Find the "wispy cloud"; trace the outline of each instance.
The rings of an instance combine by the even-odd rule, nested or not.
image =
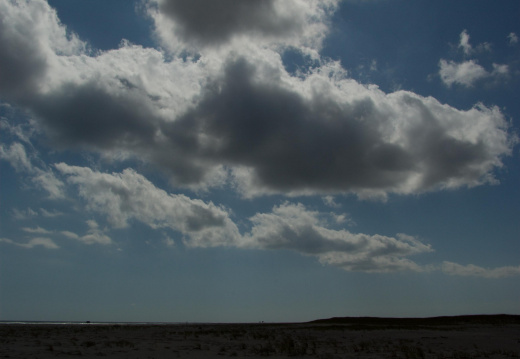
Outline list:
[[[26,228],[22,228],[23,231],[28,233],[35,234],[51,234],[52,232],[40,227],[32,228],[24,227]]]
[[[513,32],[512,32],[507,36],[510,45],[515,45],[517,44],[519,40],[517,34]]]
[[[475,49],[470,43],[470,36],[467,30],[463,30],[460,35],[460,38],[458,47],[462,49],[465,55],[470,56],[468,55],[472,55],[477,52],[490,51],[491,51],[491,44],[490,44],[486,42],[479,44]]]
[[[62,189],[63,183],[57,179],[51,169],[38,167],[34,165],[27,155],[25,148],[25,146],[18,142],[14,142],[9,147],[6,145],[0,145],[0,158],[9,162],[17,172],[24,172],[30,176],[32,184],[41,189],[45,190],[49,195],[49,197],[55,199],[63,197]]]
[[[25,220],[33,218],[40,216],[47,218],[54,218],[65,215],[64,213],[56,210],[48,210],[44,208],[40,208],[37,210],[33,210],[32,208],[28,208],[24,210],[20,210],[15,208],[12,211],[13,218],[17,220]]]
[[[377,235],[355,234],[345,230],[335,230],[327,228],[326,224],[320,219],[320,213],[307,210],[302,204],[294,204],[286,203],[275,207],[271,213],[260,213],[250,218],[253,225],[251,232],[245,235],[241,246],[263,249],[289,249],[308,256],[316,256],[321,263],[340,267],[348,271],[386,272],[407,270],[422,271],[422,267],[406,257],[418,254],[431,252],[432,248],[413,237],[401,234],[391,237]]]
[[[21,243],[5,238],[0,238],[0,243],[5,243],[25,248],[30,249],[37,247],[43,247],[47,249],[56,249],[60,248],[52,239],[44,237],[36,237],[29,240],[29,241],[25,243]]]
[[[520,266],[508,266],[493,268],[485,268],[471,264],[463,265],[447,261],[443,263],[441,269],[444,273],[451,275],[480,277],[487,278],[501,278],[520,275]]]

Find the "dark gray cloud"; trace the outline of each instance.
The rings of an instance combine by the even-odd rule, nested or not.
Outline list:
[[[207,45],[217,45],[227,41],[237,34],[257,32],[265,36],[278,36],[294,32],[300,29],[301,25],[289,17],[283,17],[278,14],[274,7],[275,0],[221,0],[217,1],[211,0],[162,0],[158,2],[159,10],[175,22],[175,34],[186,42]]]
[[[139,96],[131,89],[122,96],[110,93],[99,84],[91,81],[80,85],[70,83],[63,85],[53,92],[35,97],[31,104],[32,111],[43,120],[48,133],[55,144],[63,146],[76,146],[91,147],[95,149],[105,149],[139,147],[152,141],[157,124],[157,118],[150,109],[147,96]]]
[[[336,101],[326,93],[316,93],[309,101],[298,93],[282,87],[277,83],[260,83],[254,80],[256,68],[243,59],[229,64],[221,82],[208,86],[203,98],[197,106],[175,122],[168,131],[173,143],[185,145],[191,153],[212,162],[232,166],[243,166],[251,169],[257,186],[280,192],[343,192],[367,190],[395,191],[413,176],[418,177],[411,191],[425,191],[452,180],[467,183],[476,182],[488,171],[480,165],[495,161],[495,155],[490,148],[493,144],[462,138],[455,138],[434,108],[420,98],[404,94],[401,100],[402,109],[417,112],[419,116],[413,125],[403,124],[404,129],[394,135],[402,137],[399,142],[391,142],[384,136],[387,120],[400,115],[388,110],[384,112],[374,98],[367,96],[359,100],[343,103]]]
[[[17,40],[5,27],[3,22],[0,18],[0,43],[3,49],[0,53],[0,97],[9,100],[15,100],[20,99],[29,92],[32,92],[44,75],[46,70],[46,61],[40,54],[21,44]]]
[[[55,10],[50,7],[46,1],[33,1],[29,4],[1,1],[0,6],[0,61],[0,99],[20,101],[24,101],[26,96],[37,90],[45,79],[49,66],[49,54],[54,53],[65,55],[82,52],[87,47],[75,35],[69,32],[60,23]]]
[[[21,29],[12,25],[7,17],[9,14],[5,12],[2,14],[0,10],[0,45],[2,49],[0,52],[0,97],[8,100],[19,99],[29,92],[33,92],[39,81],[41,81],[45,73],[47,65],[45,57],[35,47],[27,45],[27,37],[32,35],[30,29]]]
[[[386,186],[399,179],[400,171],[410,170],[413,164],[409,155],[400,146],[383,143],[371,121],[361,122],[360,118],[374,116],[375,108],[370,98],[344,107],[321,95],[316,97],[308,104],[299,94],[282,88],[275,84],[257,84],[252,81],[255,69],[242,59],[228,65],[225,76],[220,86],[211,86],[198,106],[174,124],[173,132],[186,134],[194,141],[201,133],[213,140],[197,147],[200,155],[232,166],[237,165],[252,167],[260,185],[283,191],[310,189],[332,191]],[[177,131],[177,126],[182,126],[183,131]]]

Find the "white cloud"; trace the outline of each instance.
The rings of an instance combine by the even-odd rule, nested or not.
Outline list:
[[[105,234],[104,235],[104,231],[100,229],[98,223],[93,220],[87,220],[87,224],[89,228],[86,235],[77,238],[82,242],[89,244],[98,244],[107,245],[112,244],[112,239]]]
[[[81,236],[73,232],[64,230],[65,231],[60,231],[48,230],[38,226],[34,228],[26,227],[21,228],[22,231],[34,235],[49,235],[60,234],[64,237],[82,242],[90,245],[95,244],[108,245],[113,243],[110,237],[105,234],[105,230],[99,228],[99,226],[95,220],[88,220],[87,223],[88,229],[85,235]],[[31,248],[37,245],[45,246],[48,248],[59,248],[51,239],[47,238],[38,237],[31,239],[27,244],[21,244],[6,240],[4,242],[18,245],[27,248]]]
[[[493,268],[484,268],[472,264],[464,265],[446,261],[441,265],[441,270],[445,273],[451,275],[466,276],[470,276],[488,278],[501,278],[520,275],[520,266],[508,266]]]
[[[262,249],[289,249],[305,255],[317,257],[322,263],[339,267],[349,271],[386,272],[407,270],[424,271],[423,267],[408,259],[409,256],[431,252],[432,248],[413,237],[401,234],[394,237],[378,235],[355,234],[345,230],[331,230],[320,218],[320,213],[307,210],[303,205],[286,203],[273,208],[272,213],[260,213],[250,218],[253,225],[251,232],[245,236],[241,246]]]
[[[35,237],[37,238],[32,238],[28,243],[20,245],[26,248],[33,248],[37,246],[42,246],[48,249],[58,249],[59,247],[52,239],[43,237]]]
[[[33,228],[25,227],[21,229],[25,232],[33,234],[51,234],[52,232],[38,226],[39,227]]]
[[[471,59],[459,62],[442,59],[439,62],[439,75],[444,84],[449,87],[455,84],[467,87],[471,87],[484,80],[502,81],[508,78],[510,72],[508,64],[492,64],[492,70],[487,70],[482,66],[478,64],[476,59]],[[460,35],[459,47],[462,48],[466,58],[471,55],[477,55],[477,53],[486,51],[491,53],[492,45],[488,43],[481,43],[475,49],[469,42],[469,35],[465,29]]]
[[[448,61],[441,59],[439,63],[439,74],[443,83],[449,87],[456,84],[468,87],[474,86],[478,81],[491,78],[496,80],[501,78],[505,78],[509,73],[509,66],[504,64],[493,64],[493,68],[492,72],[488,72],[474,60],[469,60],[461,63],[457,63],[453,61]]]
[[[509,66],[505,64],[499,64],[493,63],[492,66],[493,66],[493,70],[492,75],[497,76],[507,76],[509,73]]]
[[[439,74],[442,80],[448,87],[454,84],[459,84],[468,87],[473,86],[475,82],[491,75],[481,66],[477,64],[475,60],[469,60],[461,63],[457,63],[452,61],[448,61],[441,59],[439,63]]]
[[[14,219],[19,220],[23,220],[30,219],[36,217],[40,215],[47,218],[53,218],[64,215],[65,214],[56,210],[47,210],[43,208],[38,209],[38,211],[33,210],[32,208],[28,208],[25,210],[21,210],[14,208],[12,211],[13,217]]]
[[[459,47],[463,49],[463,50],[466,55],[470,55],[473,51],[473,49],[470,43],[469,44],[469,39],[470,37],[466,30],[463,30],[460,35]]]
[[[70,239],[79,240],[80,238],[80,236],[73,232],[69,231],[60,231],[59,233],[64,236]]]
[[[340,208],[338,207],[342,206],[337,203],[336,202],[334,196],[328,195],[327,196],[323,196],[322,199],[325,205],[326,205],[333,208]]]
[[[180,232],[186,236],[185,245],[202,247],[224,245],[234,243],[239,237],[238,229],[229,217],[228,211],[211,203],[207,203],[181,195],[170,194],[156,187],[149,181],[141,175],[130,169],[125,170],[121,173],[107,174],[93,171],[88,168],[71,166],[61,163],[54,166],[67,177],[67,182],[78,186],[80,195],[87,203],[89,209],[106,215],[111,224],[119,229],[127,226],[129,220],[135,219],[153,228],[170,228]]]
[[[43,247],[47,249],[58,249],[59,247],[53,240],[45,237],[38,237],[30,239],[27,243],[19,243],[7,238],[0,238],[0,243],[5,243],[25,248],[30,249],[37,247]]]
[[[96,244],[105,245],[109,245],[114,243],[111,238],[105,234],[105,230],[101,230],[96,222],[92,220],[88,220],[87,224],[89,228],[86,234],[82,235],[82,236],[70,231],[61,231],[58,233],[69,239],[75,240],[90,245]]]
[[[155,229],[169,228],[179,232],[183,237],[184,244],[189,247],[217,247],[222,246],[268,250],[291,250],[303,255],[315,257],[323,264],[336,266],[348,271],[379,272],[406,271],[428,272],[435,269],[435,265],[422,265],[410,260],[411,256],[432,252],[432,247],[416,238],[405,234],[398,234],[394,237],[374,234],[353,233],[344,229],[331,229],[331,227],[350,221],[347,214],[324,213],[310,210],[301,204],[283,203],[268,213],[258,213],[249,218],[251,229],[242,235],[226,210],[215,205],[181,195],[169,194],[155,186],[141,175],[132,170],[109,174],[93,171],[89,168],[72,166],[61,163],[55,167],[67,178],[67,182],[77,186],[80,195],[85,201],[89,210],[105,215],[113,226],[121,228],[127,227],[129,220],[137,220]],[[99,227],[98,222],[87,221],[89,228],[87,235],[81,236],[69,231],[59,232],[64,236],[90,244],[94,243],[109,244],[110,240]],[[441,268],[443,272],[455,275],[465,275],[465,267],[445,261]],[[175,242],[167,235],[164,243],[168,246],[174,246]],[[489,273],[503,273],[501,269]]]
[[[27,171],[29,172],[34,171],[32,165],[26,154],[25,149],[23,145],[19,143],[13,143],[8,147],[4,145],[5,144],[0,145],[0,158],[9,162],[14,169],[18,172]]]
[[[37,186],[43,189],[48,193],[50,198],[57,199],[64,197],[63,193],[63,189],[64,185],[55,175],[51,170],[46,170],[36,169],[35,174],[32,180]]]
[[[349,226],[355,226],[357,225],[355,221],[351,218],[350,214],[347,213],[337,214],[331,212],[330,214],[334,219],[336,223],[341,224],[346,224]]]
[[[38,215],[38,213],[32,209],[30,208],[25,209],[27,210],[19,210],[15,208],[15,209],[12,210],[13,214],[13,218],[17,220],[24,220],[29,219]]]
[[[52,170],[45,168],[40,168],[37,166],[33,165],[26,152],[25,147],[20,143],[16,142],[7,147],[0,144],[0,158],[9,162],[17,172],[24,172],[30,175],[31,180],[36,187],[45,190],[49,195],[49,197],[55,199],[63,197],[62,189],[64,184],[56,178]]]
[[[39,210],[42,216],[48,218],[53,218],[61,216],[65,215],[63,214],[65,213],[55,210],[50,210],[50,211],[43,208],[40,208]]]
[[[411,255],[430,252],[432,248],[409,236],[401,235],[394,237],[376,235],[354,234],[344,230],[333,230],[328,228],[327,217],[337,223],[338,216],[309,211],[301,204],[285,204],[275,207],[271,213],[259,213],[250,218],[252,225],[251,232],[242,235],[223,208],[181,195],[168,194],[164,191],[156,187],[142,176],[131,170],[110,174],[95,172],[87,168],[69,166],[63,163],[55,165],[67,178],[67,182],[78,186],[80,195],[84,198],[89,209],[104,214],[115,227],[125,227],[130,219],[135,219],[153,228],[171,228],[181,233],[184,237],[184,244],[190,247],[232,246],[242,248],[273,249],[289,249],[305,255],[316,256],[322,263],[338,266],[348,270],[368,271],[423,270],[420,266],[406,258]],[[79,239],[74,233],[61,232],[70,238]],[[90,222],[91,231],[97,231],[97,223]],[[166,240],[167,245],[173,244],[171,240]]]
[[[518,36],[513,32],[511,32],[508,36],[507,38],[509,39],[509,43],[510,45],[514,45],[518,43],[519,39],[518,41]]]
[[[458,46],[463,49],[464,54],[468,56],[473,54],[477,52],[485,52],[483,51],[489,52],[493,49],[490,43],[485,42],[480,44],[475,48],[469,43],[470,36],[467,31],[468,30],[463,30],[460,35],[459,45]]]
[[[175,241],[171,238],[169,236],[165,236],[164,240],[164,244],[168,247],[175,247],[176,245],[175,246]]]

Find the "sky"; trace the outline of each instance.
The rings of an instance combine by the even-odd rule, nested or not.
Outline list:
[[[0,0],[0,320],[215,322],[302,321],[339,316],[420,317],[471,314],[520,314],[520,160],[519,146],[520,112],[520,3],[516,1],[452,0],[190,0]]]

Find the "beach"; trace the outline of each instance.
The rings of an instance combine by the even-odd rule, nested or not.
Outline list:
[[[220,358],[224,357],[271,358],[321,358],[326,359],[349,358],[520,358],[520,325],[514,321],[496,322],[425,323],[352,321],[348,322],[330,320],[321,322],[276,324],[265,323],[251,324],[0,324],[0,358],[63,358],[72,357],[95,358],[101,357],[116,358]]]

